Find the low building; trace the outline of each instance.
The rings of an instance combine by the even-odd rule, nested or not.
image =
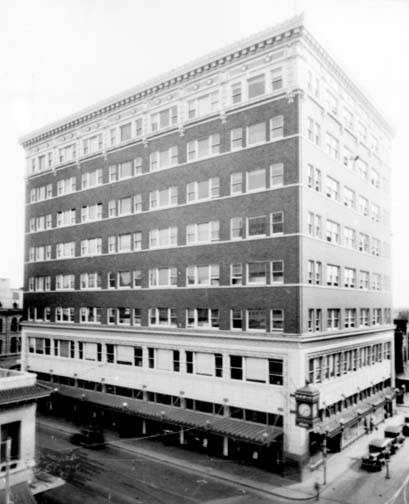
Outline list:
[[[19,288],[12,288],[10,283],[10,279],[6,278],[0,278],[0,307],[9,308],[22,308],[23,304],[23,289]]]
[[[21,322],[23,315],[23,308],[0,308],[0,367],[5,368],[19,369],[20,363],[21,339]]]
[[[13,502],[14,504],[35,502],[28,484],[34,480],[35,452],[35,433],[36,401],[49,395],[48,389],[36,383],[36,376],[30,373],[0,368],[0,476],[0,502]],[[9,438],[10,442],[6,443]]]

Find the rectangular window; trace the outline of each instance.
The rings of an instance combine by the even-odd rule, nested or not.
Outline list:
[[[82,189],[86,189],[97,186],[103,184],[103,170],[101,169],[96,169],[96,170],[88,172],[83,173],[81,177],[81,187]]]
[[[231,285],[242,285],[243,281],[243,271],[242,264],[240,263],[234,263],[236,264],[231,264]]]
[[[220,283],[220,269],[218,264],[212,264],[214,265],[196,266],[188,266],[186,269],[186,285],[194,285],[198,286],[202,285],[211,286],[218,286]]]
[[[259,216],[255,217],[247,217],[247,237],[258,237],[267,235],[267,220],[266,216]]]
[[[163,151],[157,151],[150,154],[150,171],[154,171],[167,168],[174,166],[178,164],[178,150],[177,145]]]
[[[326,237],[327,241],[339,244],[340,242],[340,224],[337,223],[329,220],[327,220],[327,224]]]
[[[284,282],[284,261],[280,260],[276,260],[278,261],[272,261],[271,266],[271,280],[272,284],[283,284]]]
[[[266,331],[266,314],[265,310],[257,309],[247,310],[247,326],[248,330]]]
[[[151,131],[154,132],[177,124],[178,118],[178,111],[177,104],[169,108],[165,109],[150,115]]]
[[[321,171],[317,168],[310,164],[308,166],[308,187],[318,192],[322,191],[321,190],[321,182],[322,178],[321,175]]]
[[[235,173],[231,174],[230,179],[230,191],[232,195],[235,194],[241,194],[243,191],[243,174],[240,172]]]
[[[170,228],[150,230],[149,235],[149,244],[150,248],[157,248],[173,246],[177,246],[177,227],[170,227]]]
[[[268,359],[269,381],[270,384],[277,385],[283,385],[283,360],[281,359]]]
[[[230,134],[231,146],[231,151],[239,150],[243,148],[243,128],[239,127],[241,128],[236,128],[231,130]]]
[[[189,327],[214,328],[219,328],[219,309],[199,308],[193,309],[186,309],[186,326]]]
[[[329,133],[327,133],[326,136],[326,150],[328,154],[328,155],[334,159],[339,159],[339,140]]]
[[[247,127],[247,146],[257,145],[266,142],[266,126],[264,122],[258,123]]]
[[[86,206],[82,206],[81,211],[81,222],[90,222],[92,221],[101,220],[103,215],[103,204],[101,203],[97,203],[97,204]]]
[[[284,167],[282,163],[278,163],[271,166],[270,167],[270,188],[278,187],[282,186],[284,182],[283,179],[283,171]]]
[[[213,113],[219,109],[219,91],[215,91],[210,93],[194,99],[188,101],[187,107],[188,109],[188,118],[193,119],[197,117],[201,117]]]
[[[352,328],[356,327],[356,309],[347,308],[345,311],[344,327],[347,328]]]
[[[340,310],[338,309],[328,309],[327,312],[327,329],[330,330],[339,329],[340,327]]]
[[[219,197],[220,193],[220,182],[219,177],[215,177],[203,181],[197,182],[191,182],[186,185],[186,201],[189,202],[198,201],[202,201]]]
[[[231,312],[231,329],[234,330],[242,330],[243,328],[243,313],[241,309],[232,309]]]
[[[266,189],[266,169],[257,169],[259,170],[254,170],[246,173],[247,177],[247,182],[246,187],[248,192],[253,191],[258,191]]]
[[[327,285],[332,286],[339,286],[340,282],[340,267],[338,266],[331,265],[327,265]]]
[[[199,224],[192,224],[186,226],[186,244],[203,243],[215,241],[219,241],[219,221],[211,221],[211,222]]]
[[[220,134],[214,134],[208,137],[192,141],[187,143],[187,161],[192,161],[204,158],[215,155],[220,153]]]
[[[232,217],[230,220],[230,228],[231,232],[230,236],[232,240],[237,239],[242,239],[244,234],[243,221],[244,220],[240,217]]]
[[[164,208],[178,205],[178,190],[177,186],[173,186],[167,188],[163,190],[158,191],[158,190],[150,192],[149,197],[150,205],[150,209],[159,208]]]
[[[348,288],[355,288],[356,286],[356,270],[351,268],[345,268],[344,271],[344,286]]]
[[[152,326],[162,326],[177,327],[176,309],[172,308],[149,308],[149,324]]]
[[[277,138],[282,138],[284,134],[284,117],[282,116],[277,116],[270,119],[270,140],[273,140]]]
[[[369,315],[370,311],[369,308],[361,308],[360,311],[360,326],[363,327],[368,327],[369,325]]]
[[[271,88],[273,92],[277,91],[282,89],[283,85],[283,68],[281,67],[277,67],[270,71],[271,81]]]
[[[83,140],[83,154],[86,155],[98,152],[98,151],[102,150],[103,142],[102,133],[98,134]]]
[[[328,176],[327,175],[326,182],[326,196],[331,199],[337,200],[338,202],[340,195],[340,186],[339,182],[332,178]]]
[[[149,270],[149,285],[152,287],[166,287],[177,286],[177,268],[157,268]]]
[[[275,309],[271,310],[271,330],[274,331],[282,331],[284,328],[284,310],[280,309]]]
[[[284,224],[284,213],[282,212],[275,212],[271,214],[271,235],[275,235],[284,233],[283,232]]]
[[[248,98],[251,99],[255,98],[264,94],[265,94],[266,90],[265,85],[265,76],[263,73],[262,75],[256,76],[251,78],[247,80],[247,84]]]
[[[233,379],[238,380],[242,380],[243,378],[243,358],[244,357],[231,355],[230,358],[230,378]]]

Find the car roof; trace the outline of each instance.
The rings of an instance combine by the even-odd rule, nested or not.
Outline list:
[[[400,426],[394,425],[396,426],[391,426],[385,427],[384,431],[387,432],[399,433],[402,429],[402,426]]]
[[[387,445],[391,443],[391,440],[383,438],[375,438],[377,439],[373,439],[369,444],[371,446],[382,447]]]

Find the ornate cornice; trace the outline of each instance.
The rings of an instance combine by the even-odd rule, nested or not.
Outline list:
[[[235,62],[273,46],[280,45],[295,36],[299,35],[303,20],[303,15],[298,15],[284,22],[250,36],[175,69],[156,78],[143,83],[91,106],[63,119],[48,125],[20,138],[20,144],[26,148],[53,136],[62,133],[99,118],[106,114],[115,112],[164,91],[169,90],[207,73],[213,72],[228,64]]]

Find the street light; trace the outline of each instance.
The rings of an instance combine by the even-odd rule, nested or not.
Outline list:
[[[324,435],[324,439],[322,443],[323,464],[323,485],[327,485],[327,438],[329,433],[329,429],[325,429]]]

